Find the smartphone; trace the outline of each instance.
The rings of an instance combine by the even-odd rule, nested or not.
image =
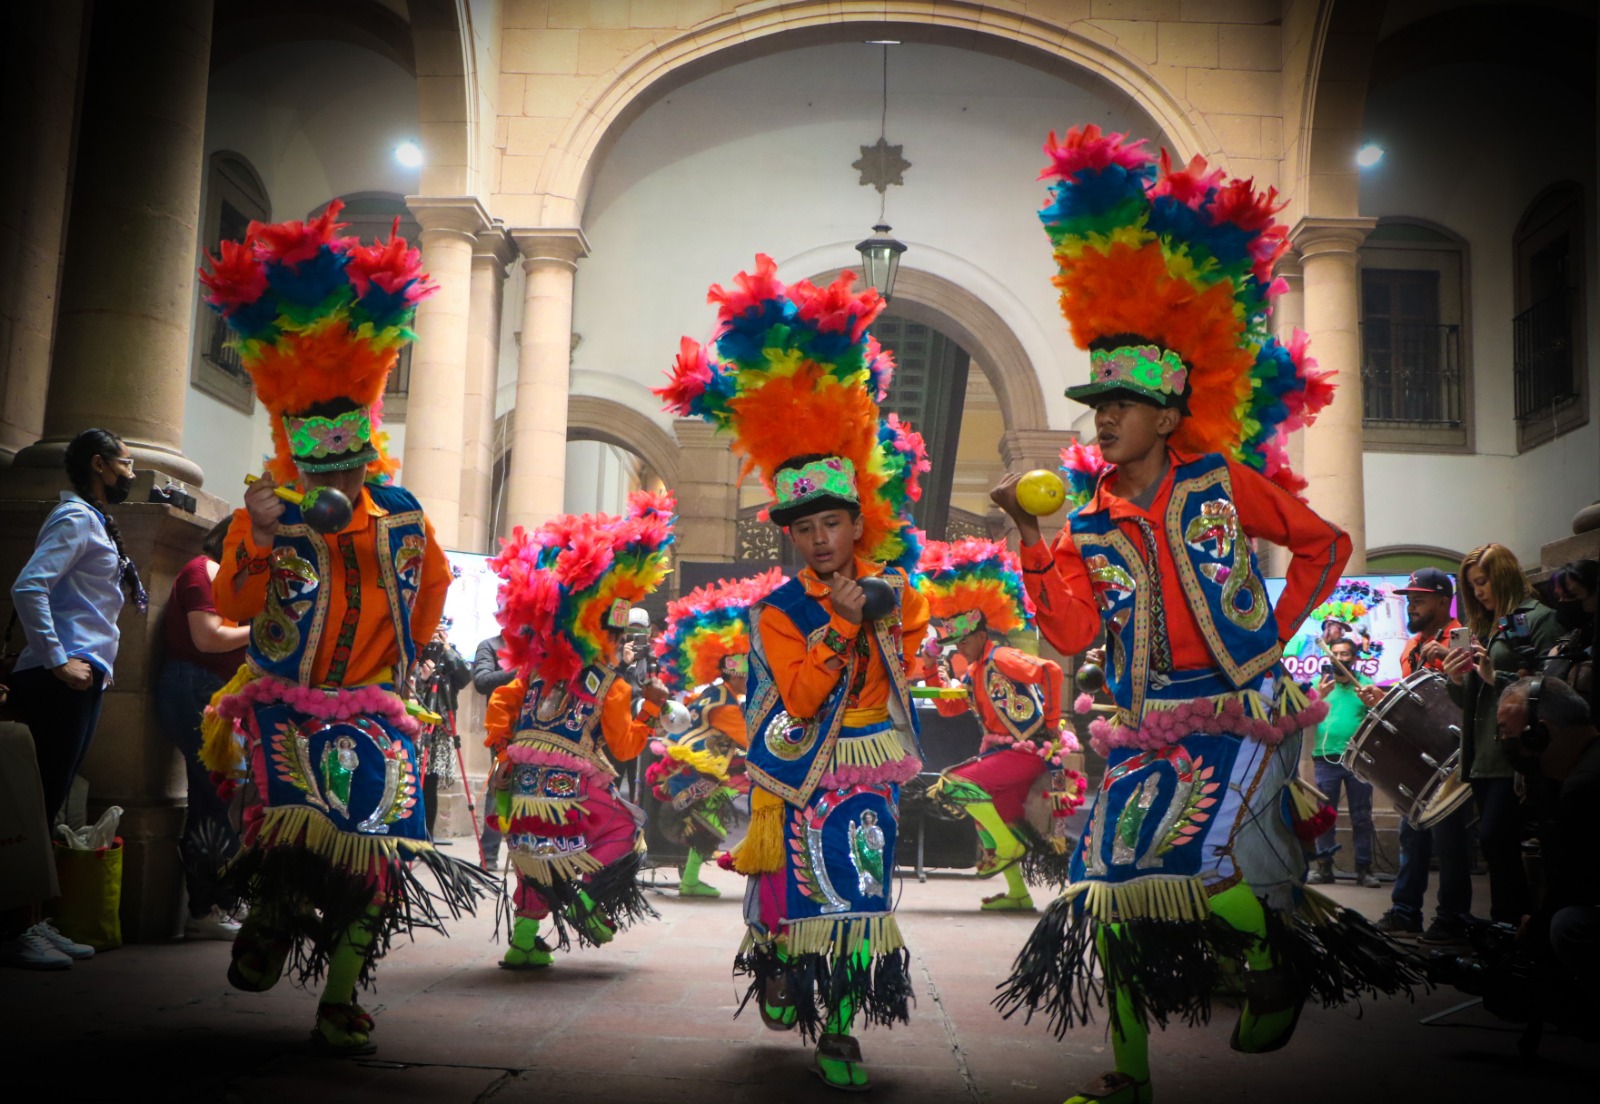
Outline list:
[[[1448,636],[1448,649],[1452,651],[1470,649],[1472,642],[1470,629],[1462,626],[1451,630]]]

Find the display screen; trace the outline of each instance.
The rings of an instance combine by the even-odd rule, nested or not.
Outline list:
[[[1343,577],[1328,600],[1312,611],[1313,615],[1299,626],[1285,646],[1283,664],[1293,678],[1302,683],[1316,681],[1327,646],[1334,634],[1352,636],[1360,647],[1358,672],[1385,686],[1401,679],[1400,657],[1411,635],[1406,626],[1406,596],[1395,592],[1408,584],[1409,575],[1362,575]],[[1283,578],[1266,578],[1268,595],[1275,607],[1286,585]]]

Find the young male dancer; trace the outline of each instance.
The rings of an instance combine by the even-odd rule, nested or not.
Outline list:
[[[642,855],[643,811],[621,798],[611,757],[623,762],[635,759],[646,743],[669,691],[656,679],[644,685],[638,718],[630,717],[634,689],[619,675],[618,654],[631,606],[654,590],[666,574],[674,504],[670,496],[635,491],[624,517],[599,514],[557,517],[531,534],[518,527],[491,564],[502,579],[498,617],[505,641],[502,659],[520,675],[492,694],[485,719],[490,743],[502,749],[491,785],[507,848],[519,876],[512,935],[501,965],[512,970],[550,966],[552,948],[538,936],[542,920],[553,919],[560,949],[570,946],[569,926],[582,944],[602,946],[633,921],[654,915],[636,882]]]
[[[875,291],[851,292],[848,272],[828,288],[779,283],[772,259],[759,255],[755,273],[741,273],[733,290],[713,287],[710,298],[720,305],[714,357],[686,338],[669,386],[659,391],[675,414],[701,416],[734,435],[734,448],[773,496],[769,518],[783,528],[806,567],[752,608],[747,713],[752,818],[749,833],[732,858],[733,868],[750,876],[744,907],[749,933],[736,961],[768,1026],[819,1038],[812,1069],[831,1088],[860,1092],[869,1081],[852,1022],[889,1023],[908,1019],[909,958],[893,915],[892,884],[899,787],[921,769],[917,724],[906,675],[927,629],[927,604],[908,582],[917,549],[905,508],[919,493],[917,473],[926,469],[919,436],[878,410],[892,365],[866,331],[884,304]]]
[[[448,859],[431,846],[418,770],[417,723],[399,694],[420,649],[435,632],[451,577],[449,564],[416,498],[387,480],[397,465],[385,455],[378,411],[388,374],[407,340],[416,302],[433,290],[419,268],[421,256],[398,237],[368,247],[339,235],[337,200],[316,220],[250,227],[244,243],[226,242],[203,276],[208,302],[224,315],[259,399],[272,415],[276,455],[234,516],[212,593],[220,615],[252,626],[246,664],[213,700],[201,756],[211,770],[253,782],[255,803],[245,809],[243,847],[226,875],[251,908],[235,940],[229,978],[236,988],[259,992],[276,984],[291,953],[301,980],[327,976],[311,1039],[322,1049],[339,1054],[370,1053],[374,1020],[353,998],[396,933],[441,925],[435,896],[454,914],[494,887],[481,869]],[[353,508],[349,522],[335,534],[314,530],[301,510],[275,494],[280,483],[341,490]],[[432,895],[415,878],[418,869],[431,869],[443,891]]]
[[[1109,1005],[1116,1067],[1071,1100],[1151,1101],[1147,1030],[1172,1018],[1205,1019],[1225,965],[1244,964],[1245,1001],[1230,1044],[1243,1052],[1269,1052],[1287,1043],[1308,993],[1332,1003],[1364,990],[1402,988],[1411,980],[1391,946],[1358,917],[1303,889],[1306,860],[1294,830],[1291,794],[1303,728],[1319,720],[1326,707],[1307,700],[1279,664],[1282,642],[1331,590],[1350,551],[1349,538],[1294,497],[1280,435],[1315,414],[1331,393],[1303,356],[1303,338],[1281,347],[1265,330],[1272,265],[1286,246],[1270,192],[1263,196],[1196,161],[1180,170],[1091,125],[1047,146],[1060,181],[1042,215],[1055,247],[1061,302],[1076,341],[1091,350],[1091,380],[1066,394],[1092,406],[1105,469],[1051,552],[1043,545],[1035,519],[1017,506],[1015,476],[991,496],[1019,527],[1023,569],[1042,633],[1063,653],[1081,652],[1104,630],[1114,714],[1091,724],[1092,743],[1108,764],[1073,863],[1073,882],[1037,925],[998,1004],[1004,1009],[1047,1007],[1059,1032],[1086,1018],[1102,991]],[[1256,537],[1287,546],[1293,555],[1277,610],[1268,603],[1250,541]]]
[[[1037,878],[1066,882],[1065,835],[1055,830],[1083,802],[1085,782],[1081,774],[1064,766],[1061,757],[1079,750],[1075,734],[1061,727],[1062,672],[1059,665],[1005,644],[1005,635],[1032,624],[1032,603],[1026,595],[1017,558],[1002,543],[970,538],[955,543],[929,542],[923,552],[917,584],[942,628],[941,644],[952,644],[968,665],[960,684],[969,689],[966,699],[934,701],[939,712],[948,717],[974,710],[985,729],[978,757],[947,769],[928,795],[976,821],[982,851],[977,870],[980,876],[1004,874],[1006,891],[982,899],[984,911],[1033,911],[1034,904],[1027,887],[1025,860]],[[1050,826],[1042,832],[1027,820],[1030,792],[1047,773],[1053,776],[1047,793],[1040,795]],[[940,671],[948,685],[949,671]]]

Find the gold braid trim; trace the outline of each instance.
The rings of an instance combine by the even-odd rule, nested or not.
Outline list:
[[[751,789],[751,817],[745,840],[732,852],[734,869],[740,874],[753,875],[776,872],[784,868],[783,834],[786,803],[777,795],[759,787]]]
[[[232,721],[214,711],[222,700],[237,693],[259,676],[250,664],[242,664],[233,677],[213,695],[203,716],[201,728],[203,738],[199,756],[201,762],[208,770],[241,778],[248,774],[248,766],[242,775],[237,768],[244,755],[243,743]]]
[[[513,864],[519,873],[545,885],[551,885],[557,880],[574,881],[597,872],[604,866],[586,850],[572,854],[552,857],[530,855],[523,851],[513,850],[511,856]]]

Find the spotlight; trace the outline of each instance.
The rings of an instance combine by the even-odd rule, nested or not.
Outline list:
[[[414,141],[408,140],[399,144],[394,151],[395,158],[401,165],[410,168],[417,168],[423,164],[423,155],[419,145]]]
[[[1385,154],[1384,148],[1375,143],[1367,143],[1358,150],[1355,160],[1359,167],[1365,169],[1374,167],[1382,160]]]

